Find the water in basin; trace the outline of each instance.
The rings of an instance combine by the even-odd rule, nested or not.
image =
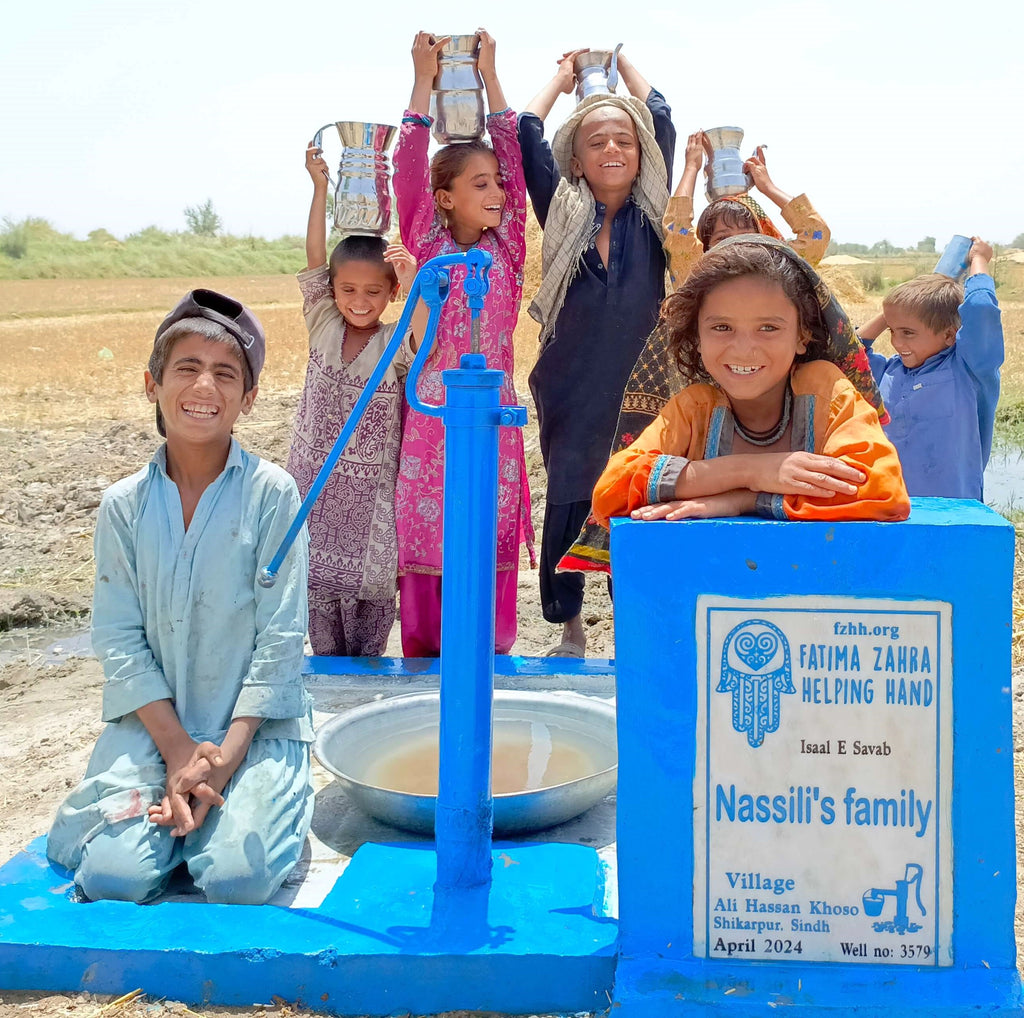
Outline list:
[[[554,728],[543,722],[509,721],[495,725],[492,754],[492,793],[498,795],[527,791],[555,786],[582,778],[601,769],[595,756],[592,743],[573,733]],[[424,795],[436,795],[438,788],[438,766],[439,754],[437,729],[409,736],[399,744],[382,749],[381,755],[368,765],[364,779],[368,784],[400,792]]]

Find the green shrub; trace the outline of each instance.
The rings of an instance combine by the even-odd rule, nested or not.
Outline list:
[[[29,242],[28,232],[23,223],[19,224],[15,223],[6,217],[3,221],[3,227],[0,231],[0,251],[10,259],[21,259],[27,254]]]
[[[887,289],[886,281],[879,266],[872,266],[860,273],[860,280],[865,289],[870,292],[880,292]]]

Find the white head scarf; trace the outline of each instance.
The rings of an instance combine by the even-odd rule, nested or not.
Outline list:
[[[589,243],[596,207],[594,198],[585,179],[576,177],[572,171],[573,144],[576,131],[587,114],[598,108],[613,107],[625,110],[634,121],[640,148],[639,171],[632,190],[634,200],[651,222],[659,237],[663,239],[662,217],[668,202],[667,168],[654,132],[653,118],[646,104],[636,97],[610,94],[595,94],[584,99],[557,131],[552,142],[552,153],[562,173],[562,178],[553,197],[545,226],[542,248],[542,284],[528,312],[542,325],[539,339],[542,345],[550,338],[569,285],[578,270],[579,260]]]

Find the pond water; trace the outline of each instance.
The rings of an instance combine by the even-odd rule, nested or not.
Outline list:
[[[35,663],[58,664],[72,657],[94,657],[89,631],[78,622],[68,627],[36,627],[10,630],[0,633],[0,667],[18,659],[25,659]]]
[[[1010,445],[994,446],[984,478],[984,491],[986,503],[998,511],[1017,510],[1024,511],[1024,448]]]

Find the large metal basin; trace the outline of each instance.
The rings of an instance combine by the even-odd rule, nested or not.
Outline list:
[[[614,708],[603,701],[571,693],[495,691],[493,713],[495,758],[494,831],[500,835],[541,829],[569,820],[597,803],[615,788],[617,760]],[[417,776],[429,775],[436,790],[436,760],[439,720],[439,693],[433,692],[397,696],[351,709],[327,721],[318,729],[313,751],[324,766],[333,773],[352,800],[367,813],[393,826],[421,833],[432,833],[436,795],[396,790],[383,785],[395,783],[395,761],[402,761],[413,786]],[[514,785],[519,774],[526,774],[526,790],[501,792],[501,784]]]

